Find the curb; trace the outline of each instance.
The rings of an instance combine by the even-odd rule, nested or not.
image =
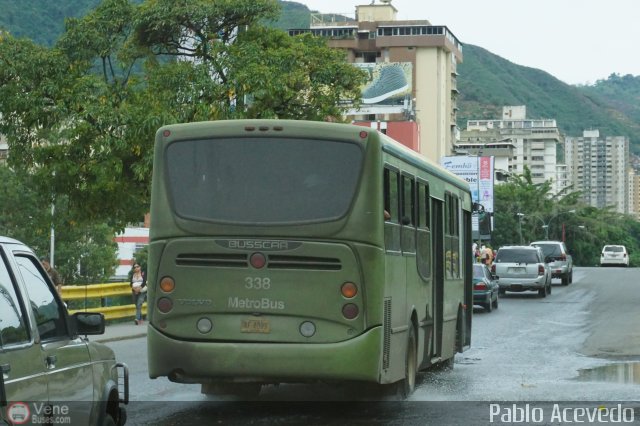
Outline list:
[[[119,341],[137,338],[146,337],[147,333],[145,332],[143,333],[135,334],[111,337],[101,338],[94,340],[95,342],[104,343]]]

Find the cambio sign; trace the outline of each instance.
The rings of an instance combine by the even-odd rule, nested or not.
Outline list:
[[[494,210],[494,157],[485,157],[455,156],[453,157],[442,157],[441,162],[442,166],[468,182],[471,190],[473,202],[481,205],[485,212],[491,216]],[[474,214],[472,218],[472,229],[474,232],[474,238],[478,237],[479,227],[479,214]],[[479,233],[482,238],[487,238],[491,235],[487,231]]]

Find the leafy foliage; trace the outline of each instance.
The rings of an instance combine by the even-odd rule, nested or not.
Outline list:
[[[631,265],[640,265],[640,224],[630,216],[622,215],[609,209],[597,209],[586,205],[580,201],[580,192],[574,192],[552,195],[550,182],[539,184],[532,183],[530,170],[525,168],[525,174],[513,176],[509,182],[495,186],[495,230],[492,235],[492,245],[494,249],[504,245],[519,244],[528,244],[533,241],[546,239],[547,233],[550,240],[562,240],[564,236],[568,249],[573,254],[575,265],[594,266],[599,264],[599,255],[604,244],[621,244],[626,246],[630,253]],[[549,226],[547,231],[544,226]]]
[[[55,231],[55,266],[66,284],[98,282],[102,282],[112,275],[117,265],[116,252],[117,245],[113,240],[114,230],[103,224],[86,224],[80,225],[70,220],[66,215],[68,198],[61,196],[54,200],[54,215],[51,210],[52,202],[51,198],[45,197],[33,190],[30,176],[19,175],[7,167],[0,167],[0,180],[4,183],[0,187],[0,235],[10,236],[23,242],[33,248],[38,255],[50,257],[50,233],[52,225]]]
[[[106,223],[109,227],[121,229],[129,222],[138,221],[148,209],[154,135],[157,128],[167,123],[240,118],[288,118],[318,120],[343,114],[339,99],[357,102],[364,74],[347,63],[341,53],[327,47],[324,41],[307,36],[291,38],[280,30],[261,26],[259,22],[279,17],[279,6],[275,0],[147,0],[138,6],[126,0],[105,0],[85,17],[67,19],[66,31],[53,48],[44,47],[27,40],[4,35],[0,42],[0,132],[7,136],[10,148],[9,162],[15,169],[31,174],[41,194],[66,195],[69,219],[76,223]]]
[[[464,62],[458,66],[458,87],[461,93],[458,103],[458,125],[463,129],[468,119],[492,119],[501,116],[501,108],[505,105],[526,105],[531,118],[556,118],[563,133],[579,137],[585,129],[598,128],[603,135],[615,136],[622,135],[630,137],[633,152],[640,153],[640,103],[638,99],[640,88],[640,77],[612,75],[607,80],[599,80],[592,85],[576,86],[568,85],[540,70],[517,65],[473,44],[465,44],[464,49]],[[38,0],[0,0],[0,27],[9,30],[15,37],[28,37],[40,45],[53,46],[64,30],[63,19],[83,16],[100,3],[100,0],[72,0],[43,2]],[[308,28],[310,11],[305,5],[296,2],[280,0],[281,13],[262,17],[260,22],[268,26],[285,30],[292,28]],[[134,5],[142,0],[131,0]],[[227,0],[226,5],[234,2]]]
[[[81,17],[98,4],[101,0],[76,0],[54,1],[30,0],[0,0],[0,28],[10,31],[17,38],[28,38],[41,45],[52,46],[64,30],[64,20],[69,17]]]

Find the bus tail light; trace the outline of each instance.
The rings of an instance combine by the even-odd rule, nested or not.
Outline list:
[[[352,303],[347,303],[349,304],[345,304],[342,308],[342,312],[343,316],[347,319],[353,319],[357,317],[359,313],[359,309],[358,306]]]
[[[158,310],[162,313],[167,313],[171,311],[173,307],[173,303],[172,300],[166,297],[162,297],[158,299],[157,304]]]
[[[163,292],[168,293],[172,292],[175,288],[175,281],[170,277],[166,276],[161,279],[160,283],[160,287]]]
[[[358,291],[357,287],[354,283],[350,282],[345,282],[341,287],[341,292],[344,297],[350,299],[356,296]]]

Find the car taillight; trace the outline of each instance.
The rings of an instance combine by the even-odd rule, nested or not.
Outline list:
[[[496,266],[497,265],[493,264],[491,266],[491,271],[494,275],[496,271]]]
[[[565,261],[566,261],[567,257],[566,258],[566,254],[562,254],[560,257],[560,260]]]
[[[474,290],[486,290],[487,288],[486,284],[482,282],[478,283],[477,282],[474,286]]]
[[[545,267],[543,265],[539,265],[538,268],[538,274],[540,275],[544,275],[545,271]]]

